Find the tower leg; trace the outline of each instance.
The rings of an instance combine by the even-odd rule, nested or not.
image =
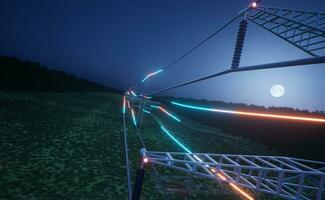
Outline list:
[[[132,200],[138,200],[140,199],[140,195],[141,193],[142,187],[145,171],[142,160],[140,166],[140,167],[137,172],[136,179],[133,192],[132,196]]]

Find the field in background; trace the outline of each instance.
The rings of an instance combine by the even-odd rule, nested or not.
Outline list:
[[[32,93],[2,92],[0,96],[0,187],[0,199],[126,199],[127,192],[124,157],[121,106],[121,95],[106,93]],[[276,154],[276,152],[267,149],[263,146],[242,138],[229,135],[218,129],[205,126],[183,118],[183,120],[193,126],[181,126],[177,123],[169,120],[159,112],[152,113],[160,118],[164,124],[174,135],[194,152],[204,152],[248,154]],[[161,175],[160,179],[172,199],[208,199],[212,198],[227,199],[238,199],[237,194],[223,184],[217,184],[213,181],[206,181],[171,170],[167,170],[157,167]],[[158,125],[150,115],[145,115],[142,134],[147,150],[168,151],[181,151],[160,129]],[[132,180],[134,180],[135,171],[139,162],[139,151],[141,147],[138,137],[130,120],[128,120],[128,134],[132,172]],[[145,178],[143,193],[143,199],[165,199],[164,194],[156,191],[156,179],[152,178],[153,169],[149,166]]]

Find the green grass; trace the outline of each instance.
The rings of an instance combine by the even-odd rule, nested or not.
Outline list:
[[[0,199],[126,199],[127,193],[123,140],[121,104],[121,96],[108,93],[27,93],[1,92],[0,97],[0,195]],[[169,120],[159,113],[154,113],[174,135],[194,152],[234,153],[249,154],[275,154],[275,152],[267,149],[263,146],[242,138],[229,135],[220,130],[197,124],[187,119],[182,119],[200,129],[208,129],[208,131],[199,131],[188,126],[184,126]],[[175,171],[158,167],[162,181],[166,187],[176,192],[170,193],[171,199],[238,199],[237,195],[226,185],[204,180]],[[162,132],[157,124],[150,115],[145,115],[144,121],[141,133],[148,150],[167,151],[183,151]],[[133,181],[139,160],[139,151],[141,147],[138,137],[128,116],[128,138]],[[153,169],[149,167],[145,177],[142,199],[164,199],[163,194],[157,190],[154,179],[150,175]],[[257,199],[267,197],[256,195]],[[198,187],[192,187],[195,182]]]

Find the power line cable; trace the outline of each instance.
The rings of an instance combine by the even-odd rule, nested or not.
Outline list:
[[[264,64],[241,67],[236,69],[230,69],[210,75],[206,76],[196,79],[192,80],[176,85],[172,86],[156,91],[153,92],[147,95],[155,95],[174,89],[185,86],[191,84],[199,82],[216,77],[235,72],[247,71],[258,70],[268,69],[273,68],[288,67],[306,65],[316,64],[320,64],[325,63],[325,56],[321,56],[323,57],[309,58],[294,60],[279,62]]]
[[[212,38],[224,29],[233,22],[239,17],[243,14],[240,13],[234,17],[229,21],[212,34],[202,41],[186,52],[186,53],[179,57],[174,60],[165,67],[162,69],[165,70],[171,67],[185,57],[190,54],[195,50],[204,44],[209,40]]]
[[[140,82],[142,83],[150,77],[160,73],[172,67],[173,66],[188,55],[200,47],[223,30],[238,18],[242,15],[242,12],[240,12],[240,13],[231,19],[221,27],[206,38],[202,41],[193,47],[184,54],[179,57],[178,57],[170,63],[166,65],[166,66],[155,72],[150,73],[146,75],[146,77]],[[138,84],[135,85],[138,86]]]
[[[169,196],[167,191],[162,181],[161,180],[160,175],[157,169],[156,170],[156,166],[152,163],[152,167],[154,171],[154,175],[155,175],[154,177],[162,189],[163,192],[167,200],[171,199],[170,198],[170,196]],[[136,133],[139,139],[142,146],[142,148],[145,148],[146,150],[146,147],[141,134],[140,129],[141,128],[137,128]],[[140,110],[140,106],[138,106],[138,112],[142,112]],[[141,121],[142,123],[142,120]]]
[[[125,156],[126,162],[125,160],[126,164],[127,177],[128,185],[128,200],[131,200],[132,196],[131,194],[132,194],[131,186],[130,169],[129,164],[128,151],[127,134],[126,126],[125,121],[125,111],[123,113],[123,124],[124,140]],[[123,109],[125,110],[125,96],[124,99],[124,107]]]

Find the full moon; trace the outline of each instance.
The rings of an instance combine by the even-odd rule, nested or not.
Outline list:
[[[280,97],[284,95],[285,91],[284,87],[282,85],[278,84],[274,85],[273,85],[270,91],[271,95],[275,97]]]

